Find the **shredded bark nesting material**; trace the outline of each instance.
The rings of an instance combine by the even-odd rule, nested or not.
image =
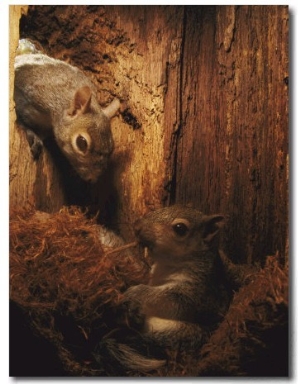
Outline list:
[[[10,299],[23,308],[30,318],[32,324],[36,331],[56,345],[62,358],[70,370],[77,373],[86,370],[71,355],[70,351],[66,346],[68,340],[64,332],[64,328],[73,329],[74,344],[78,338],[88,342],[97,322],[98,333],[105,332],[114,324],[109,315],[109,310],[117,305],[125,289],[132,284],[137,284],[145,279],[148,273],[148,267],[144,261],[132,255],[119,238],[96,224],[96,220],[88,220],[80,210],[75,208],[69,209],[65,208],[58,213],[51,215],[30,210],[12,211],[10,216]]]
[[[289,290],[288,267],[283,267],[279,264],[280,256],[276,255],[267,258],[265,267],[251,277],[251,281],[246,285],[241,287],[234,297],[227,314],[206,345],[202,348],[197,369],[199,375],[204,376],[288,376],[288,298]]]
[[[121,247],[119,252],[113,251],[101,243],[99,239],[99,227],[95,222],[85,219],[83,214],[78,210],[69,211],[65,209],[42,221],[40,215],[33,214],[26,218],[27,212],[19,213],[10,223],[10,270],[11,298],[24,306],[29,305],[34,305],[34,300],[38,299],[39,304],[49,308],[58,309],[62,304],[62,297],[66,296],[63,305],[64,309],[73,313],[77,307],[78,318],[91,315],[90,311],[84,314],[80,310],[82,303],[88,299],[91,309],[95,310],[95,301],[99,301],[98,297],[101,295],[101,305],[108,302],[117,303],[121,292],[128,286],[140,281],[145,275],[145,265],[133,258],[129,252],[120,253],[125,250]],[[55,299],[60,297],[60,303]]]
[[[288,301],[289,286],[288,273],[288,266],[282,266],[279,261],[283,259],[278,255],[267,257],[265,267],[250,275],[245,272],[244,277],[244,283],[234,296],[228,311],[223,320],[212,334],[207,343],[203,345],[201,349],[192,354],[180,353],[169,351],[170,361],[167,368],[158,372],[158,376],[180,377],[184,376],[191,377],[287,377],[289,373],[289,360]]]
[[[20,306],[35,332],[55,346],[58,355],[64,366],[65,375],[82,376],[106,376],[111,374],[106,367],[95,363],[92,356],[93,347],[103,337],[118,328],[122,321],[118,319],[118,305],[123,293],[128,286],[144,282],[147,278],[149,269],[144,260],[132,250],[123,248],[123,244],[120,239],[96,224],[96,220],[89,220],[76,208],[62,210],[58,213],[51,215],[30,210],[12,211],[10,222],[10,297],[13,302]],[[205,345],[193,354],[169,350],[169,361],[167,366],[147,376],[284,376],[288,376],[288,266],[284,267],[279,264],[279,254],[268,258],[265,267],[254,273],[243,275],[244,282],[242,286],[235,294],[227,314]],[[127,376],[142,376],[137,372],[129,372]]]

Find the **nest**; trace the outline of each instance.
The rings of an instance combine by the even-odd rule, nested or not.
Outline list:
[[[101,370],[92,367],[89,352],[92,347],[92,340],[100,338],[115,326],[112,311],[117,305],[125,289],[132,284],[137,284],[145,278],[148,272],[147,264],[143,260],[135,258],[120,245],[121,241],[117,237],[111,239],[111,234],[95,223],[96,219],[87,220],[82,212],[77,209],[64,209],[53,215],[26,210],[19,212],[12,212],[10,223],[10,300],[17,304],[28,317],[34,332],[48,340],[55,346],[67,373],[74,375],[103,374]],[[106,241],[110,246],[104,245],[102,240],[106,235]]]
[[[97,224],[95,219],[87,219],[81,211],[75,208],[66,208],[55,214],[51,215],[29,209],[11,212],[10,225],[10,298],[12,305],[10,320],[11,358],[11,376],[118,376],[118,372],[112,372],[94,361],[92,352],[97,342],[119,326],[117,311],[123,293],[130,285],[139,284],[147,279],[149,267],[144,258],[132,249],[126,249],[119,240]],[[235,294],[227,315],[205,345],[192,355],[170,351],[168,366],[149,375],[158,376],[288,376],[288,268],[279,264],[279,256],[268,257],[265,267],[248,277],[243,285]],[[19,331],[18,320],[29,327]],[[38,362],[47,359],[45,371]],[[139,372],[129,372],[127,376],[139,376]],[[36,355],[31,347],[38,342]],[[106,236],[110,241],[103,241]]]
[[[282,267],[279,262],[279,255],[268,257],[264,268],[252,275],[250,281],[239,289],[235,295],[228,311],[223,321],[211,337],[208,343],[201,350],[198,372],[207,376],[252,376],[261,377],[288,376],[288,271],[287,267]]]

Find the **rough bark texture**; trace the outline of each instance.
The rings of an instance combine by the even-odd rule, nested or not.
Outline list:
[[[181,103],[182,127],[177,146],[177,154],[175,192],[175,201],[195,204],[203,210],[208,212],[219,211],[228,215],[226,238],[228,253],[236,259],[250,262],[259,260],[266,255],[278,250],[284,253],[287,236],[287,163],[288,159],[287,136],[288,132],[287,105],[288,89],[287,85],[288,53],[287,39],[288,33],[288,16],[286,7],[245,6],[237,7],[188,7],[186,11],[186,21],[185,41],[182,65],[182,99]]]
[[[21,16],[27,13],[28,6],[11,6],[10,9],[10,101],[10,157],[9,161],[10,171],[10,207],[22,206],[29,203],[39,209],[50,211],[56,210],[60,208],[64,202],[64,195],[60,179],[60,175],[51,159],[48,151],[44,151],[38,162],[33,161],[27,141],[24,132],[16,127],[15,122],[16,118],[14,110],[13,95],[13,89],[14,75],[13,66],[16,49],[18,45],[19,33],[19,20]]]
[[[29,6],[28,14],[20,19],[20,35],[38,42],[48,55],[68,61],[84,70],[98,86],[100,104],[106,106],[115,95],[123,102],[122,112],[111,122],[116,148],[108,173],[92,188],[66,172],[59,156],[49,149],[36,164],[31,159],[27,143],[22,132],[11,124],[11,182],[10,186],[11,206],[25,205],[29,200],[36,208],[50,212],[56,211],[63,205],[74,204],[89,208],[93,213],[100,209],[100,219],[108,225],[118,229],[129,240],[132,234],[131,223],[150,209],[174,202],[191,204],[209,213],[221,212],[228,217],[225,229],[224,244],[231,258],[239,262],[263,261],[267,255],[278,251],[284,261],[287,246],[288,200],[288,8],[284,6]],[[12,20],[15,31],[19,22],[16,14]],[[16,42],[12,42],[11,49],[15,50]]]
[[[158,376],[217,375],[287,375],[288,331],[288,115],[288,6],[43,6],[10,6],[10,202],[12,223],[17,223],[18,231],[11,231],[11,286],[16,282],[16,276],[22,276],[22,284],[15,284],[19,294],[14,297],[11,312],[11,360],[16,366],[16,370],[40,375],[80,374],[95,375],[90,365],[91,342],[98,342],[100,325],[113,327],[112,318],[97,319],[96,330],[91,326],[76,321],[70,329],[70,315],[59,323],[49,322],[58,327],[52,335],[44,316],[35,317],[46,302],[35,297],[44,292],[41,288],[54,277],[53,287],[54,291],[67,279],[67,293],[81,311],[85,306],[92,317],[96,313],[89,305],[89,300],[79,301],[83,297],[81,280],[76,278],[78,291],[69,276],[82,276],[93,298],[94,293],[90,263],[95,263],[94,275],[102,284],[106,277],[116,278],[116,269],[121,275],[121,281],[134,278],[132,267],[125,268],[121,262],[109,258],[110,267],[102,267],[93,248],[86,264],[82,255],[89,256],[84,250],[88,233],[72,215],[63,222],[64,210],[56,214],[63,206],[76,205],[92,215],[99,211],[98,221],[120,232],[128,242],[132,239],[132,223],[149,210],[173,203],[190,204],[206,213],[223,213],[227,219],[224,231],[223,246],[231,259],[239,263],[268,262],[260,275],[247,287],[236,294],[232,306],[220,328],[212,337],[195,364],[190,356],[176,356],[170,360],[169,372],[158,372]],[[89,185],[77,177],[51,140],[46,143],[45,151],[37,162],[33,161],[24,133],[15,123],[13,100],[13,63],[19,32],[22,38],[29,38],[50,56],[67,61],[83,70],[97,86],[99,102],[104,107],[116,96],[123,102],[120,112],[112,121],[115,149],[108,171],[95,185]],[[30,214],[13,213],[29,205],[29,212],[38,210],[55,213],[62,232],[57,234],[55,220],[46,220],[47,232],[43,232],[39,221],[32,226]],[[28,269],[35,265],[24,258],[24,249],[37,261],[39,274],[32,270],[32,278],[37,281],[36,289],[31,288]],[[31,335],[34,318],[38,318],[43,330],[50,335],[41,341]],[[34,244],[41,247],[56,269],[49,277],[49,267],[33,248]],[[76,266],[70,257],[74,247],[83,265]],[[23,304],[26,288],[32,297],[33,308]],[[53,296],[69,311],[64,295]],[[65,269],[61,268],[62,255],[66,255],[69,263]],[[108,284],[109,300],[114,299],[111,294],[117,283]],[[56,316],[56,309],[51,307],[49,317]],[[83,247],[82,252],[74,243],[77,239]],[[62,248],[49,252],[56,243]],[[57,346],[42,345],[49,340]],[[107,302],[99,295],[100,306]],[[46,233],[54,234],[55,242]],[[28,345],[33,346],[28,354]],[[104,370],[101,374],[111,374]]]

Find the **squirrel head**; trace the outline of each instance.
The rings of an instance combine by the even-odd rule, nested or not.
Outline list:
[[[143,218],[137,221],[134,226],[136,235],[141,245],[147,247],[154,261],[163,260],[179,260],[183,261],[203,255],[218,248],[218,234],[224,219],[222,215],[217,214],[208,216],[195,209],[177,205],[163,208],[150,213]]]
[[[98,178],[103,172],[106,169],[109,157],[113,150],[114,144],[110,127],[110,120],[116,113],[120,105],[119,100],[114,99],[108,107],[102,110],[92,103],[92,92],[90,87],[86,86],[77,90],[70,108],[65,111],[63,119],[61,123],[63,126],[62,134],[56,136],[58,143],[66,157],[82,179],[92,182],[96,182]]]

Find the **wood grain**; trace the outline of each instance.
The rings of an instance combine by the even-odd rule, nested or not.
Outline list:
[[[37,164],[32,161],[23,132],[15,127],[11,117],[10,161],[11,169],[10,197],[12,206],[30,203],[38,208],[50,212],[64,205],[75,204],[89,209],[91,213],[100,211],[99,220],[116,229],[129,241],[132,237],[132,223],[143,214],[162,205],[177,203],[191,204],[208,213],[223,213],[228,218],[224,230],[224,245],[231,258],[237,261],[250,263],[264,259],[267,255],[279,252],[283,260],[287,253],[288,233],[288,7],[284,6],[33,6],[20,20],[21,37],[28,37],[42,46],[46,53],[80,67],[96,83],[100,105],[106,106],[116,95],[123,103],[120,113],[111,121],[116,147],[108,172],[96,185],[90,186],[74,177],[61,157],[50,145]],[[20,13],[12,15],[12,28],[17,31]],[[11,41],[11,50],[15,50],[16,42]]]

